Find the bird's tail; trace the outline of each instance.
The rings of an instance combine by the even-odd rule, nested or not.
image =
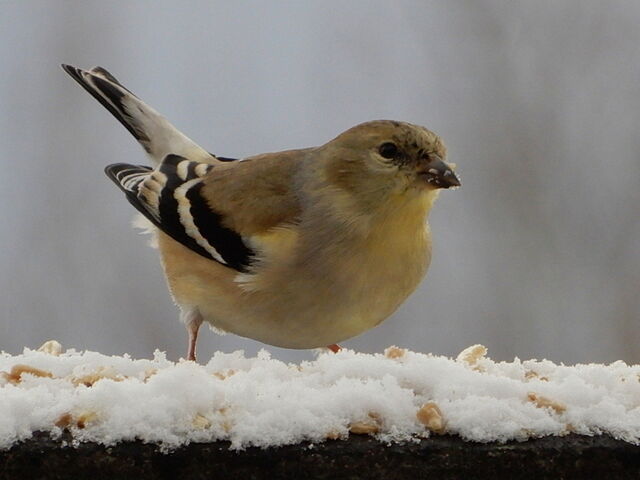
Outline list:
[[[213,156],[175,128],[168,120],[138,98],[105,69],[101,67],[95,67],[88,71],[68,65],[61,65],[64,70],[119,120],[122,124],[138,141],[150,157],[156,164],[161,162],[166,155],[173,154],[180,155],[190,160],[211,163],[216,161]]]

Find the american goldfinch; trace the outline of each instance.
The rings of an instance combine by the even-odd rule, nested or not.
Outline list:
[[[446,148],[438,136],[425,128],[405,122],[382,120],[366,122],[349,129],[322,146],[255,155],[239,160],[215,156],[193,142],[99,66],[87,71],[63,64],[63,69],[115,116],[140,143],[155,166],[149,167],[120,163],[106,166],[106,174],[119,186],[130,203],[156,227],[161,260],[171,294],[178,305],[189,335],[187,358],[194,361],[198,330],[203,321],[218,329],[284,348],[305,349],[326,346],[336,351],[338,342],[355,336],[383,322],[413,292],[425,274],[431,258],[430,230],[425,220],[440,190],[461,185],[451,166],[445,162]]]

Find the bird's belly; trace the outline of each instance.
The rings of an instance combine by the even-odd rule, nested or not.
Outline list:
[[[228,295],[211,304],[211,312],[204,315],[210,322],[219,328],[266,343],[287,348],[315,348],[346,340],[374,327],[391,315],[414,290],[424,275],[427,264],[426,253],[419,255],[380,259],[380,263],[372,263],[371,259],[352,254],[347,258],[333,258],[341,263],[341,268],[324,265],[317,269],[309,268],[284,275],[280,272],[275,276],[278,280],[269,281],[263,288],[254,291],[248,290],[240,294],[237,304],[229,305]],[[227,303],[222,314],[221,303]]]
[[[288,348],[315,348],[346,340],[374,327],[391,315],[414,289],[418,282],[409,285],[397,278],[394,286],[373,277],[351,287],[339,287],[328,279],[304,280],[292,279],[289,285],[277,290],[244,293],[239,296],[236,302],[230,302],[230,296],[220,297],[199,307],[205,319],[218,328],[273,345]],[[388,280],[394,281],[393,276],[380,272]]]
[[[162,245],[163,261],[169,286],[176,303],[183,307],[197,307],[207,322],[219,329],[280,347],[304,349],[324,346],[346,340],[374,327],[391,315],[416,287],[424,275],[429,261],[428,249],[425,243],[419,242],[410,250],[387,250],[377,255],[355,249],[314,265],[307,264],[302,268],[288,267],[288,271],[266,269],[250,282],[230,269],[197,255],[166,236],[161,235],[159,239]]]

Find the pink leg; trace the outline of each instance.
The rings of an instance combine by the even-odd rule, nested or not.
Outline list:
[[[331,350],[334,353],[338,353],[342,348],[337,344],[331,344],[333,345],[328,345],[327,348]]]
[[[203,321],[202,317],[197,308],[195,308],[182,312],[181,319],[185,324],[188,334],[188,345],[187,360],[196,361],[195,353],[198,331]]]

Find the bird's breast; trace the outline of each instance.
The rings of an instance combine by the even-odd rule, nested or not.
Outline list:
[[[411,212],[405,211],[362,229],[332,227],[321,231],[305,229],[301,225],[275,229],[267,234],[253,239],[253,245],[260,254],[253,271],[248,274],[234,274],[230,269],[198,256],[166,236],[160,235],[166,275],[177,304],[197,306],[208,322],[221,329],[270,344],[288,348],[314,348],[339,342],[357,335],[375,326],[391,315],[415,289],[425,274],[430,260],[430,235],[423,211]]]
[[[425,275],[430,259],[430,234],[423,217],[420,225],[409,225],[398,222],[373,233],[367,238],[355,243],[342,257],[336,256],[334,260],[342,264],[331,271],[338,272],[334,282],[343,293],[352,318],[346,320],[353,323],[352,329],[368,329],[378,324],[394,312],[399,306],[415,289]]]
[[[241,278],[241,286],[247,293],[246,302],[255,302],[254,317],[266,319],[269,324],[261,341],[291,348],[310,348],[338,342],[354,336],[375,326],[392,314],[415,289],[424,276],[430,260],[430,236],[423,211],[421,215],[396,215],[365,230],[334,228],[308,236],[308,231],[292,229],[274,233],[273,237],[262,239],[263,260],[253,274]]]

